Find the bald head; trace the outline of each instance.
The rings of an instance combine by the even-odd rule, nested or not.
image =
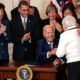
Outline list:
[[[43,27],[43,35],[45,39],[49,42],[52,42],[54,40],[55,36],[54,28],[50,25],[47,25]]]

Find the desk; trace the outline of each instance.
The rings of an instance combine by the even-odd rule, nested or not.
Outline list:
[[[33,80],[56,80],[56,76],[57,70],[51,63],[49,64],[38,66],[30,66],[31,70],[32,68],[33,74]],[[0,80],[4,80],[6,78],[11,78],[16,79],[16,71],[18,67],[25,64],[24,62],[18,62],[20,61],[16,62],[12,61],[14,62],[8,62],[10,63],[0,65]]]

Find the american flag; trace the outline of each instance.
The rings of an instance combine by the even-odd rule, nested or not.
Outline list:
[[[51,0],[51,4],[53,4],[57,7],[58,11],[58,15],[57,16],[61,18],[62,18],[62,9],[66,3],[72,3],[72,0]]]

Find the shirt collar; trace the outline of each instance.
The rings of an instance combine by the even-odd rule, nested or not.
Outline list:
[[[53,42],[51,42],[47,41],[48,45],[53,45]]]
[[[26,18],[20,15],[21,17],[22,22],[24,22],[24,18],[25,20],[26,24],[27,22],[27,18],[28,20],[27,16]]]

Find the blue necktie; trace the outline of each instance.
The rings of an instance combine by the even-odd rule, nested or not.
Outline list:
[[[51,43],[49,45],[51,50],[52,48],[53,50],[53,44]]]

